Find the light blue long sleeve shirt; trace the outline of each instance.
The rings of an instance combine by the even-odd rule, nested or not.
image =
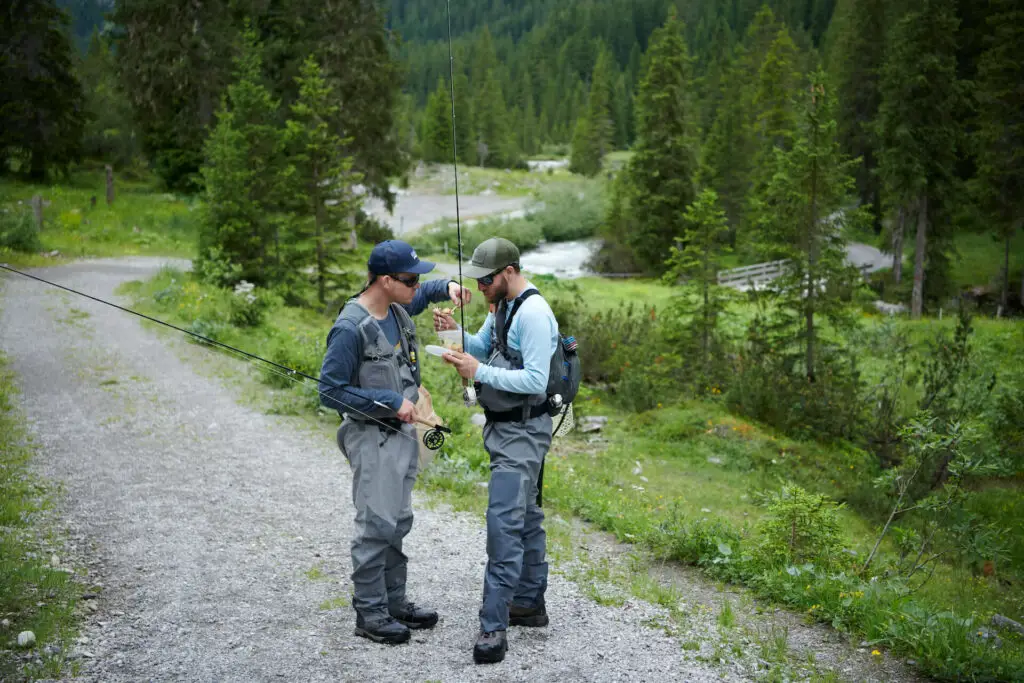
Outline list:
[[[525,300],[512,320],[508,336],[508,346],[523,356],[523,368],[514,370],[499,368],[482,364],[478,368],[474,379],[497,389],[520,394],[543,394],[546,390],[551,359],[556,350],[559,338],[557,321],[547,302],[541,296],[532,296]],[[491,334],[494,324],[494,314],[490,313],[476,335],[463,334],[465,351],[485,363],[491,353]],[[537,288],[527,283],[526,290]],[[512,312],[510,305],[505,314]]]

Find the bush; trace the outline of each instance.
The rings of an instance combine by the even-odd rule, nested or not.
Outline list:
[[[1018,473],[1024,471],[1024,381],[1020,381],[1014,386],[1004,387],[997,397],[994,413],[992,429],[999,447],[1001,456],[1006,459],[1014,470]]]
[[[596,186],[589,185],[584,189],[546,191],[541,194],[539,206],[529,213],[527,220],[539,227],[544,239],[550,242],[561,242],[588,238],[595,236],[603,218],[604,208],[601,196]]]
[[[761,538],[754,555],[760,562],[769,567],[794,565],[815,564],[821,567],[830,567],[836,564],[843,545],[840,535],[838,513],[842,506],[834,503],[824,496],[811,494],[798,486],[786,485],[780,491],[763,497],[762,501],[767,509],[767,516],[759,526]]]
[[[24,207],[18,206],[0,209],[0,246],[23,252],[34,252],[43,249],[33,218],[31,210]]]

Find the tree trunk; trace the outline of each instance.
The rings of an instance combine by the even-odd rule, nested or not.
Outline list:
[[[108,206],[110,206],[114,203],[115,197],[114,181],[112,168],[109,164],[105,166],[106,178],[106,201]]]
[[[906,213],[906,204],[901,204],[898,214],[897,225],[893,235],[892,243],[893,251],[893,275],[895,284],[900,284],[902,277],[903,251],[903,243],[905,231]]]
[[[817,294],[816,269],[818,256],[817,249],[818,241],[817,194],[818,166],[816,160],[812,168],[810,195],[810,212],[807,239],[808,267],[808,278],[809,284],[805,309],[807,342],[806,363],[807,378],[811,382],[815,382],[815,324],[814,320],[815,306],[815,298]],[[815,126],[813,137],[813,149],[818,149],[818,131]]]
[[[710,272],[709,261],[709,251],[706,245],[705,249],[704,260],[703,297],[704,306],[702,338],[702,365],[706,374],[709,364],[709,357],[710,353],[709,344],[710,311],[709,298],[711,278],[716,276]]]
[[[1008,308],[1009,278],[1010,278],[1009,261],[1011,244],[1012,232],[1008,231],[1005,237],[1004,262],[1002,270],[1002,285],[1000,303],[1000,312],[1006,312]]]
[[[925,255],[927,240],[926,234],[927,224],[927,208],[928,198],[925,193],[920,199],[917,230],[916,234],[915,251],[914,279],[912,295],[912,316],[915,320],[921,317],[923,308],[923,287],[924,281]]]
[[[313,178],[313,189],[312,194],[315,210],[315,224],[318,298],[321,305],[326,305],[325,280],[325,264],[326,258],[324,242],[324,215],[325,207],[319,193],[319,172],[314,169]]]

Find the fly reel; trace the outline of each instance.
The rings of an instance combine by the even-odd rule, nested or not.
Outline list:
[[[452,434],[450,429],[442,425],[438,425],[423,433],[422,442],[430,451],[435,451],[441,448],[445,442],[445,434]]]

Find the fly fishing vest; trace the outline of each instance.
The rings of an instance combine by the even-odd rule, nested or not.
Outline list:
[[[482,384],[478,393],[479,404],[484,408],[487,420],[493,422],[523,421],[548,413],[547,393],[529,394],[520,394],[497,389],[489,385]],[[488,365],[502,369],[520,370],[524,368],[522,353],[510,348],[507,341],[508,335],[507,327],[523,302],[528,297],[522,295],[513,302],[511,315],[507,315],[509,302],[503,298],[498,304],[494,314],[494,322],[491,332],[491,353],[487,361]]]
[[[401,305],[391,303],[390,310],[395,314],[399,329],[400,353],[389,343],[378,321],[355,299],[351,299],[342,310],[340,318],[354,324],[362,340],[362,353],[359,364],[349,382],[357,388],[394,391],[413,403],[417,402],[421,375],[418,363],[418,347],[414,323],[408,313]],[[394,412],[377,406],[367,414],[374,419],[394,418]],[[368,416],[353,412],[347,414],[348,418],[366,421]]]

